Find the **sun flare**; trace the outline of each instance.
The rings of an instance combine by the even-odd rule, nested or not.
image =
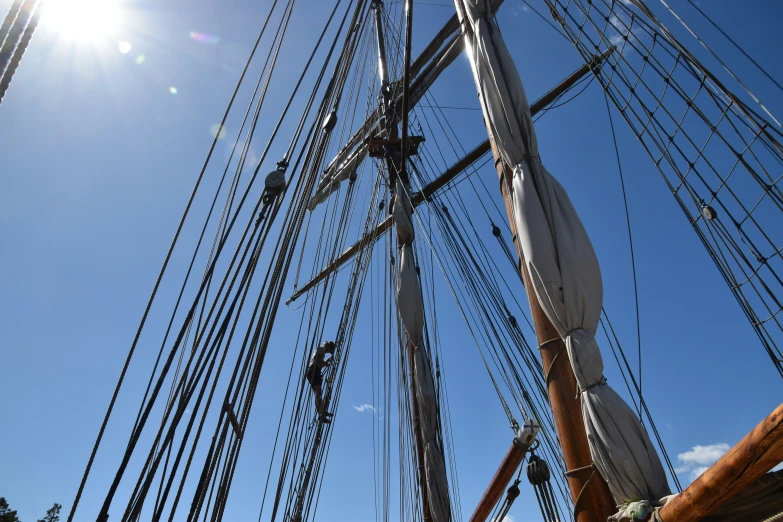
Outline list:
[[[116,0],[45,0],[42,20],[64,38],[95,42],[110,36],[115,32],[120,21],[120,15]]]

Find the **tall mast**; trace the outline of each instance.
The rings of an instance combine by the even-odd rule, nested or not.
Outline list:
[[[430,495],[425,466],[425,449],[421,415],[419,401],[417,395],[417,374],[415,365],[416,347],[410,335],[406,335],[406,341],[411,399],[412,423],[416,441],[417,451],[418,474],[422,500],[422,513],[424,522],[433,522],[432,514],[430,506]],[[402,105],[401,138],[399,154],[399,180],[405,194],[397,194],[396,198],[406,198],[411,193],[411,189],[406,164],[408,148],[408,135],[410,74],[412,27],[412,0],[405,0],[406,23],[402,88]],[[398,249],[403,250],[405,243],[404,238],[398,232]],[[417,307],[424,303],[416,303]]]
[[[574,519],[578,522],[603,522],[615,512],[615,505],[605,480],[591,467],[592,461],[577,391],[576,379],[565,352],[565,346],[557,331],[542,309],[532,288],[528,271],[520,258],[518,266],[524,282],[546,378],[548,393],[568,475],[568,483],[574,505]],[[518,236],[512,209],[512,199],[507,189],[513,185],[511,167],[505,163],[501,156],[492,131],[487,127],[489,142],[499,177],[501,190],[506,206],[511,231],[515,240]],[[471,25],[466,19],[461,0],[455,1],[469,53],[473,34]],[[512,446],[509,455],[517,455]]]
[[[535,295],[530,292],[531,287],[530,275],[520,259],[518,266],[526,288],[543,367],[545,371],[548,394],[567,471],[568,483],[574,505],[574,517],[577,522],[603,522],[615,512],[615,504],[605,480],[593,468],[583,417],[578,397],[576,379],[565,353],[565,344],[543,310]],[[494,140],[490,139],[490,143],[510,224],[512,235],[518,237],[513,217],[510,197],[507,188],[511,186],[512,171],[500,158]]]
[[[670,494],[662,464],[644,428],[634,413],[603,377],[603,363],[595,335],[602,309],[603,289],[599,264],[588,236],[566,192],[541,163],[530,111],[522,83],[498,26],[484,0],[455,0],[494,157],[517,251],[520,258],[520,269],[530,304],[555,423],[559,434],[577,522],[606,520],[615,511],[614,506],[641,499],[658,499]]]
[[[382,1],[375,0],[373,4],[378,46],[379,69],[381,78],[381,113],[384,119],[385,139],[383,155],[394,201],[392,209],[397,230],[398,256],[397,292],[398,296],[398,312],[406,332],[405,341],[407,356],[411,402],[411,419],[416,447],[418,481],[420,486],[423,522],[433,522],[429,482],[425,464],[427,456],[425,435],[422,423],[422,408],[428,406],[420,404],[419,395],[427,396],[422,390],[432,389],[423,379],[431,380],[430,367],[425,360],[427,356],[423,351],[422,338],[423,303],[419,282],[416,276],[412,245],[413,239],[412,207],[409,198],[411,192],[405,165],[408,152],[407,106],[409,102],[410,50],[412,11],[410,0],[406,0],[406,43],[404,65],[402,110],[403,116],[402,141],[398,139],[398,118],[393,106],[397,99],[389,83],[386,50],[381,15]],[[446,518],[439,517],[434,522],[447,522],[449,515],[446,509]],[[445,468],[440,481],[446,484]],[[443,509],[436,510],[442,515]],[[434,427],[430,421],[430,430]]]

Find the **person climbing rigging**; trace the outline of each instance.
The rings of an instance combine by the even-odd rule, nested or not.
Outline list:
[[[331,364],[334,359],[335,343],[331,341],[325,341],[313,351],[307,368],[306,377],[313,391],[316,410],[321,418],[325,422],[330,422],[330,418],[333,414],[326,411],[323,404],[322,391],[322,383],[323,381],[321,369]],[[333,355],[328,359],[324,359],[327,353]]]

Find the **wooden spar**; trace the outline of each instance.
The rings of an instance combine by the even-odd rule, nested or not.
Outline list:
[[[363,248],[370,244],[392,227],[393,221],[391,217],[387,218],[345,251],[309,281],[295,292],[286,302],[287,305],[296,300],[329,276],[347,262]],[[437,178],[423,188],[421,192],[414,194],[411,199],[412,206],[415,208],[456,178],[461,173],[491,150],[489,140],[485,140],[446,170]],[[612,50],[608,50],[596,57],[590,65],[586,63],[530,106],[531,114],[535,115],[560,96],[569,88],[588,73],[592,67],[604,60]]]
[[[524,445],[515,437],[512,444],[491,481],[470,519],[469,522],[485,522],[491,513],[493,509],[504,493],[510,481],[513,477],[524,458],[528,448]]]
[[[604,522],[615,512],[615,505],[606,483],[593,467],[574,375],[567,356],[564,343],[542,309],[530,283],[530,275],[520,259],[519,267],[526,289],[547,383],[548,393],[566,467],[569,486],[574,504],[574,519],[578,522]],[[512,184],[512,172],[510,166],[504,163],[494,141],[492,132],[487,128],[488,134],[513,237],[517,238],[511,195],[508,191]],[[473,36],[471,24],[465,22],[462,0],[455,0],[468,47]]]
[[[585,470],[568,475],[568,482],[574,504],[574,517],[577,522],[603,522],[615,512],[615,505],[607,485],[603,478],[589,467],[592,463],[580,405],[578,397],[576,381],[565,350],[565,345],[558,333],[543,311],[534,292],[527,291],[528,299],[547,383],[547,390],[567,470]],[[492,148],[501,182],[501,189],[505,202],[512,234],[516,238],[516,229],[511,206],[511,198],[506,188],[511,187],[512,179],[511,169],[503,163],[494,144]],[[520,261],[518,265],[526,289],[532,288],[527,270]]]
[[[449,60],[448,46],[441,50],[442,45],[451,36],[458,34],[459,25],[456,13],[442,28],[434,38],[411,65],[411,77],[415,78],[411,85],[412,99],[417,99],[416,93],[420,92],[423,87],[432,83],[445,68],[457,57],[453,56]],[[346,160],[365,139],[379,130],[378,123],[379,118],[382,113],[382,108],[378,107],[372,112],[358,130],[347,141],[345,145],[332,160],[327,168],[341,163]],[[504,0],[491,0],[491,5],[494,13],[499,8]]]
[[[764,474],[783,461],[783,404],[781,404],[754,429],[682,492],[666,504],[659,513],[661,519],[665,522],[689,522],[701,519],[748,486],[760,479]]]

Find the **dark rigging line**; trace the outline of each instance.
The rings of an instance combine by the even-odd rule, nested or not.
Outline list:
[[[535,123],[549,111],[555,109],[562,107],[579,97],[592,83],[596,76],[592,75],[590,77],[586,76],[581,79],[563,93],[556,99],[559,99],[567,93],[578,87],[580,83],[585,83],[581,90],[568,99],[555,105],[551,105],[545,108],[536,115],[533,121]]]
[[[687,0],[691,6],[695,8],[713,27],[717,30],[754,65],[772,82],[783,92],[783,86],[779,83],[758,63],[715,22],[692,0]]]
[[[565,34],[562,30],[558,29],[554,24],[537,9],[525,0],[521,1],[528,7],[536,14],[553,29],[561,36],[568,40],[567,36]]]
[[[220,133],[216,133],[211,146],[191,194],[154,286],[128,354],[97,437],[68,517],[67,522],[72,522],[77,507],[97,452],[128,368],[155,297],[189,212],[199,187],[206,171],[207,166],[217,144]],[[248,69],[263,36],[268,22],[279,0],[274,0],[264,24],[237,83],[220,124],[220,129],[224,126]]]
[[[618,169],[620,179],[627,225],[633,279],[637,334],[638,358],[638,391],[640,399],[638,413],[640,422],[643,422],[642,417],[641,403],[642,393],[642,355],[640,325],[640,316],[638,292],[637,276],[630,218],[625,183],[613,120],[609,104],[608,97],[604,91],[604,97],[612,135],[613,142]]]
[[[481,111],[481,108],[461,107],[450,106],[436,105],[430,105],[418,104],[418,106],[426,108],[437,109],[445,109],[460,110],[464,110]]]

